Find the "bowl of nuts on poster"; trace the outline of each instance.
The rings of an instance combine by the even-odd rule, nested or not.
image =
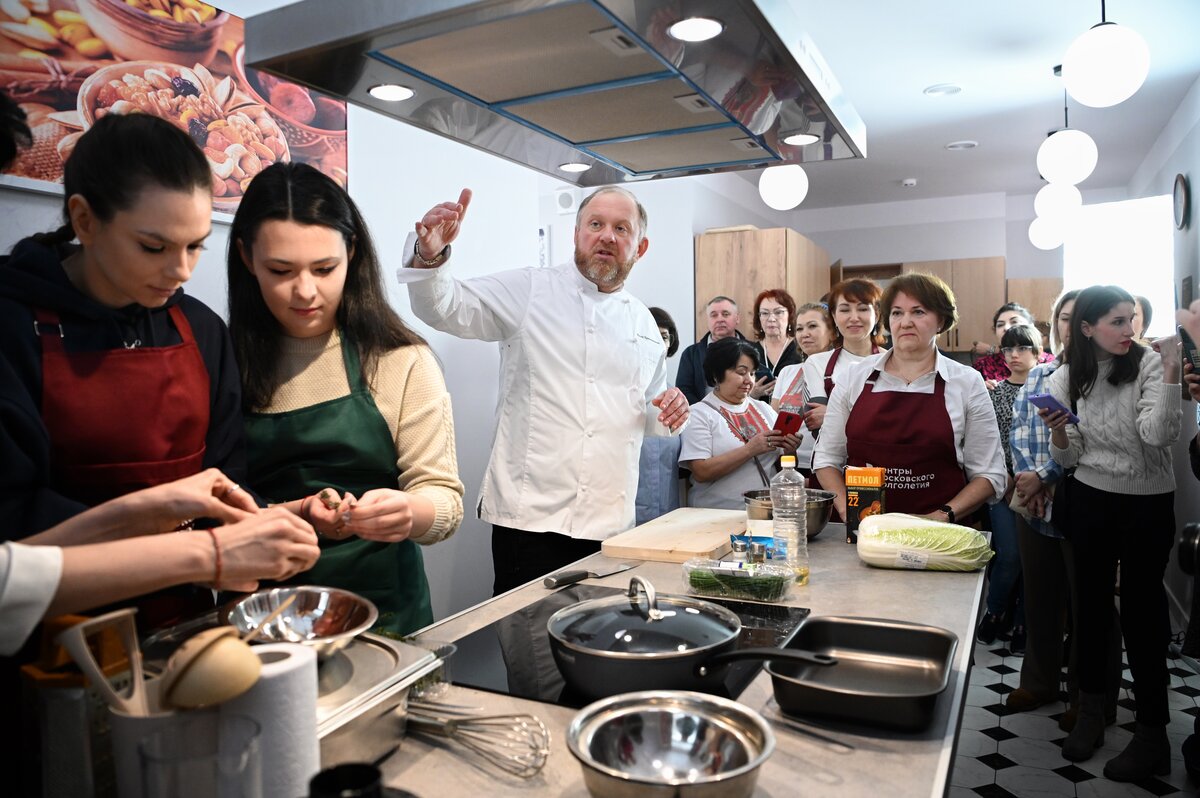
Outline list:
[[[290,160],[291,155],[282,131],[266,108],[239,91],[233,78],[215,76],[198,63],[190,67],[155,61],[128,61],[105,66],[86,79],[78,93],[78,112],[85,130],[106,114],[145,113],[161,117],[187,132],[202,150],[211,168],[214,209],[233,213],[251,179],[272,163]]]
[[[210,64],[218,48],[221,31],[229,18],[229,14],[199,0],[76,0],[78,10],[88,25],[108,46],[113,53],[123,59]]]

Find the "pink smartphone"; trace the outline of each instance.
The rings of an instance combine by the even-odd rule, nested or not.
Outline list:
[[[1053,411],[1061,411],[1067,413],[1069,423],[1078,424],[1079,420],[1078,416],[1060,402],[1051,394],[1032,394],[1028,396],[1028,400],[1036,407]]]

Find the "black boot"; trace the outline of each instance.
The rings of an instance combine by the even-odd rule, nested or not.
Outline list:
[[[1062,744],[1062,755],[1070,761],[1084,761],[1090,758],[1094,752],[1103,742],[1105,725],[1104,708],[1105,698],[1102,693],[1095,694],[1079,691],[1079,711],[1074,727]]]
[[[1123,782],[1140,781],[1152,775],[1168,775],[1171,768],[1170,743],[1164,726],[1150,726],[1137,722],[1134,734],[1130,742],[1120,754],[1106,763],[1104,769],[1104,776],[1112,781]]]

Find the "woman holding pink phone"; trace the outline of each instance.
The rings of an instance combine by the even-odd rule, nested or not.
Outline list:
[[[1136,732],[1124,751],[1104,765],[1104,776],[1115,781],[1135,781],[1170,771],[1166,664],[1163,646],[1170,633],[1167,602],[1162,582],[1175,532],[1173,503],[1175,486],[1171,449],[1182,429],[1179,403],[1180,359],[1174,340],[1157,353],[1133,340],[1134,297],[1116,286],[1094,286],[1079,293],[1073,310],[1066,362],[1048,381],[1049,393],[1079,417],[1076,425],[1062,409],[1038,411],[1051,432],[1050,456],[1064,468],[1074,470],[1066,497],[1056,496],[1058,502],[1065,501],[1076,576],[1079,712],[1075,727],[1061,746],[1065,759],[1087,761],[1103,742],[1105,723],[1105,661],[1116,571],[1119,562],[1122,588],[1122,630],[1137,697]]]

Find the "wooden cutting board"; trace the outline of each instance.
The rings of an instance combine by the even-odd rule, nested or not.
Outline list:
[[[724,510],[693,508],[681,508],[602,542],[602,553],[612,558],[645,560],[681,563],[694,557],[706,557],[718,559],[731,550],[729,535],[744,533],[746,526],[746,512],[741,510]]]

